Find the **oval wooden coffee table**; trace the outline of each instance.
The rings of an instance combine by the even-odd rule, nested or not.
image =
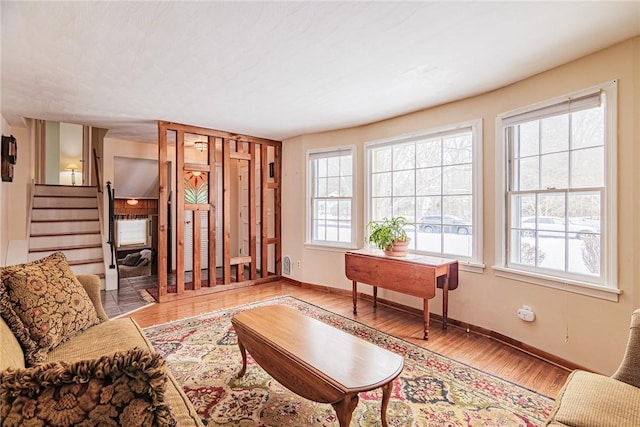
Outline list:
[[[381,411],[382,426],[387,426],[386,413],[393,385],[393,380],[402,372],[404,360],[401,356],[337,329],[288,307],[280,305],[260,307],[239,313],[231,320],[238,337],[238,343],[242,357],[242,367],[237,377],[242,377],[246,371],[246,350],[250,353],[256,362],[275,379],[291,391],[311,401],[331,404],[336,412],[341,427],[348,427],[358,400],[358,393],[381,387],[383,392]]]

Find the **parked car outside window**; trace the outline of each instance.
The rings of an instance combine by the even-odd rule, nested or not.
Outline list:
[[[446,215],[442,216],[438,215],[426,215],[421,218],[418,228],[420,232],[435,233],[440,233],[443,227],[445,233],[454,233],[464,235],[471,234],[472,228],[470,224],[457,216],[451,215]]]
[[[536,217],[529,217],[522,220],[522,227],[526,229],[538,230],[538,236],[548,236],[558,237],[560,232],[569,231],[569,238],[581,238],[585,235],[599,233],[598,229],[588,224],[582,222],[580,223],[569,222],[568,231],[565,225],[565,221],[563,217],[543,216],[539,216],[537,219],[537,228],[536,225]],[[523,236],[534,236],[534,231],[524,231]]]

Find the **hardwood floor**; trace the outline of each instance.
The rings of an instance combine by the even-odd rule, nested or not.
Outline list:
[[[354,316],[352,312],[352,301],[350,296],[300,287],[281,281],[213,294],[205,297],[190,298],[167,303],[155,304],[130,314],[143,328],[149,326],[213,311],[280,296],[289,295],[370,326],[481,370],[553,398],[556,396],[570,372],[566,369],[557,366],[490,338],[452,326],[446,330],[442,330],[438,321],[432,321],[428,342],[422,339],[423,328],[421,316],[379,304],[375,311],[368,300],[358,304],[358,314]]]

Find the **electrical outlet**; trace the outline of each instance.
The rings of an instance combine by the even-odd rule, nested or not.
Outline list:
[[[517,310],[517,316],[521,319],[528,322],[531,322],[535,320],[535,314],[532,308],[528,306],[523,305],[522,307]]]
[[[299,260],[296,261],[296,266],[297,268],[301,268],[301,261]]]

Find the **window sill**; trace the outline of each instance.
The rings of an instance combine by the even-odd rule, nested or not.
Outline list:
[[[335,252],[344,252],[348,250],[354,250],[359,248],[350,244],[340,245],[327,245],[315,243],[308,243],[308,242],[304,244],[305,249],[316,250],[321,250]]]
[[[583,295],[610,301],[618,302],[619,296],[623,292],[619,289],[615,289],[572,280],[555,278],[555,277],[509,268],[497,266],[492,266],[493,270],[495,271],[497,276],[519,281],[547,287]]]
[[[486,266],[484,263],[478,263],[467,261],[462,261],[458,260],[460,272],[461,271],[470,272],[478,274],[480,274],[484,273],[484,268],[485,270]]]

